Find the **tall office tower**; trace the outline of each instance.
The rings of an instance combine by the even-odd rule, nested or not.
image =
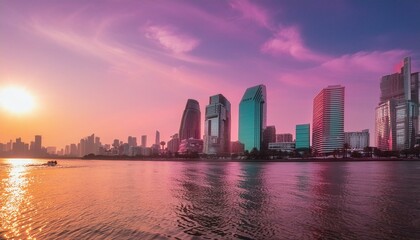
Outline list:
[[[136,147],[137,145],[137,141],[136,137],[129,136],[128,139],[127,144],[128,142],[128,145],[132,147]],[[114,141],[115,143],[115,140]],[[117,144],[118,146],[118,143]]]
[[[263,141],[262,145],[263,145],[262,149],[267,150],[268,148],[269,143],[277,142],[276,141],[276,130],[275,126],[267,126],[263,131]]]
[[[113,148],[118,149],[120,144],[120,141],[118,139],[114,139],[113,144],[112,143]]]
[[[77,145],[75,144],[71,144],[70,147],[70,155],[73,156],[77,156]]]
[[[86,154],[96,154],[95,147],[95,135],[93,134],[87,137],[85,142],[86,146]]]
[[[78,148],[79,152],[79,156],[82,157],[86,155],[86,148],[85,139],[81,139],[79,143],[79,147]]]
[[[22,142],[21,138],[16,138],[16,142],[13,143],[13,153],[18,155],[22,155],[25,151],[25,144],[26,143]]]
[[[205,115],[205,123],[204,144],[204,148],[203,152],[207,154],[225,154],[230,153],[231,126],[231,105],[229,101],[221,94],[216,94],[218,95],[211,96],[209,100],[209,105],[206,106]]]
[[[156,131],[155,140],[155,145],[160,145],[160,132],[158,131]]]
[[[293,142],[293,135],[290,133],[283,133],[281,134],[276,134],[276,141],[274,142]]]
[[[324,154],[333,152],[335,150],[343,148],[344,140],[344,87],[339,85],[329,86],[325,88],[314,98],[313,105],[313,119],[312,144],[313,150],[318,154],[324,155]]]
[[[99,152],[99,150],[102,146],[100,139],[100,137],[95,137],[94,150],[94,154],[98,154]]]
[[[411,73],[411,61],[410,57],[406,57],[400,72],[381,77],[380,88],[381,92],[378,107],[376,108],[375,131],[375,137],[376,145],[379,149],[384,150],[397,151],[412,148],[416,142],[416,138],[419,134],[420,122],[418,118],[419,108],[419,72]]]
[[[147,135],[142,135],[141,138],[141,145],[142,147],[146,147],[147,145]]]
[[[265,85],[257,85],[246,90],[243,96],[239,106],[239,141],[245,145],[245,150],[251,151],[254,148],[260,150],[261,148],[263,136],[263,131],[266,127],[267,101],[266,89]]]
[[[188,99],[182,118],[179,132],[179,136],[180,140],[192,138],[195,139],[201,139],[201,114],[199,105],[198,101],[197,101],[193,99]]]
[[[42,147],[42,136],[40,135],[35,135],[34,148],[34,153],[38,155],[39,154],[41,153]]]
[[[310,146],[310,124],[298,124],[300,125],[296,125],[296,143],[295,147],[298,151],[300,149],[305,150],[309,150]]]

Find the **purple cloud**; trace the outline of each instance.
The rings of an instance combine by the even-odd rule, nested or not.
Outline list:
[[[264,43],[261,48],[261,52],[273,55],[285,55],[290,56],[298,60],[304,61],[308,60],[317,62],[325,60],[326,56],[316,53],[305,46],[299,30],[297,27],[291,26],[281,28],[275,33],[273,37]]]
[[[172,27],[164,26],[149,26],[146,30],[146,37],[150,39],[156,40],[160,45],[169,50],[175,53],[182,53],[189,52],[196,48],[199,44],[201,42],[197,39],[188,35],[179,32]]]
[[[258,6],[251,3],[250,1],[246,0],[234,0],[230,1],[230,6],[241,14],[242,18],[251,20],[266,28],[271,29],[270,18],[266,10]]]

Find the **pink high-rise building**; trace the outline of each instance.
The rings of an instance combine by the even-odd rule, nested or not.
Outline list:
[[[323,89],[314,99],[313,104],[313,118],[312,141],[312,147],[314,152],[320,155],[333,152],[335,150],[343,148],[344,140],[344,94],[345,90],[344,86],[338,85],[334,85]]]

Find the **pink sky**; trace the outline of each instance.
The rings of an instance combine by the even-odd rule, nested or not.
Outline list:
[[[27,143],[37,134],[43,135],[44,146],[54,145],[62,147],[93,133],[101,137],[102,143],[110,143],[115,137],[126,142],[128,136],[148,135],[148,143],[153,143],[155,130],[159,130],[163,141],[178,132],[183,109],[189,97],[200,102],[203,122],[205,109],[209,96],[221,93],[232,103],[232,140],[238,140],[238,105],[246,88],[259,84],[267,85],[268,103],[268,125],[275,125],[278,133],[294,133],[296,124],[312,123],[312,100],[318,92],[329,85],[341,84],[345,86],[345,131],[370,130],[373,145],[374,121],[374,109],[378,103],[380,77],[392,73],[405,56],[413,56],[412,71],[419,71],[418,35],[402,23],[382,28],[379,20],[386,15],[372,16],[359,11],[359,7],[349,2],[336,3],[326,8],[309,5],[298,10],[293,4],[267,1],[223,1],[217,2],[172,1],[1,1],[0,6],[0,88],[10,85],[23,87],[34,94],[38,107],[28,115],[16,116],[0,110],[0,143],[20,136]],[[392,3],[384,4],[384,12],[394,9]],[[362,21],[372,17],[379,18],[376,29],[374,20]],[[415,11],[419,5],[409,2]],[[401,42],[401,36],[406,36],[406,40]]]

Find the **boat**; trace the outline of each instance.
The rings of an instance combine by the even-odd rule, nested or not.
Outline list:
[[[48,161],[46,165],[49,166],[56,166],[57,165],[57,161]]]

